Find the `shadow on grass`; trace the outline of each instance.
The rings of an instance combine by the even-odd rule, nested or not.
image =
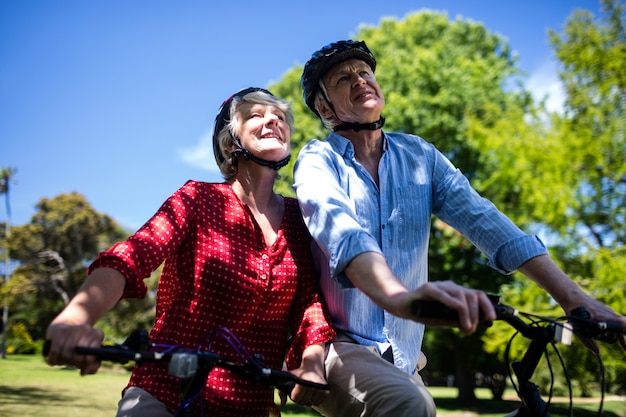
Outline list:
[[[0,397],[0,405],[20,404],[31,403],[51,403],[61,401],[71,401],[75,396],[69,394],[65,394],[60,390],[51,390],[48,388],[44,389],[35,387],[26,387],[22,386],[18,387],[0,384],[0,393],[3,393]]]
[[[500,414],[505,415],[520,407],[521,402],[513,400],[489,400],[479,399],[470,403],[464,403],[452,398],[439,398],[435,396],[434,398],[436,406],[440,410],[460,411],[460,410],[473,412],[479,415],[488,414]],[[561,403],[551,403],[549,410],[553,417],[564,416],[569,416],[569,404]],[[597,417],[597,407],[594,409],[585,409],[574,406],[574,415],[577,417]],[[604,410],[603,417],[622,417],[611,411]]]

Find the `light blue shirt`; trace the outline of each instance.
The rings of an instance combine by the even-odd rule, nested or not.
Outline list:
[[[335,327],[344,332],[363,345],[376,346],[382,352],[391,344],[396,366],[410,373],[414,373],[423,338],[424,325],[396,317],[378,307],[346,278],[343,272],[350,261],[359,254],[371,251],[381,253],[398,279],[409,289],[417,288],[428,281],[428,249],[431,220],[433,214],[468,238],[487,257],[489,266],[503,273],[511,273],[528,259],[546,253],[546,248],[536,236],[525,234],[490,202],[480,196],[470,185],[466,177],[436,148],[417,136],[399,133],[384,133],[383,154],[378,167],[379,187],[355,157],[352,142],[336,133],[332,133],[323,141],[313,140],[302,148],[295,165],[294,185],[305,221],[317,245],[314,249],[317,264],[320,269],[320,284]]]

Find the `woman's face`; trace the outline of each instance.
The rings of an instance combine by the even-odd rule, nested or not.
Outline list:
[[[242,147],[250,152],[255,156],[270,161],[278,161],[284,158],[289,154],[290,144],[290,128],[286,120],[286,115],[276,107],[269,105],[261,104],[243,103],[239,108],[239,114],[241,118],[240,131],[238,135],[241,142]]]

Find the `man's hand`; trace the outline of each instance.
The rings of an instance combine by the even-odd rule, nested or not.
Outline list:
[[[458,326],[464,334],[472,334],[483,320],[491,321],[497,319],[493,304],[487,295],[482,291],[463,287],[451,281],[437,281],[427,283],[415,290],[401,296],[401,304],[406,318],[424,323],[433,326]],[[426,318],[414,317],[412,313],[412,303],[417,300],[423,300],[438,301],[458,314],[458,321],[433,318]]]

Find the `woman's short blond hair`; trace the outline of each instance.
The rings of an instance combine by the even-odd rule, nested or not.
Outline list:
[[[286,121],[291,131],[293,131],[294,125],[294,118],[290,102],[280,98],[261,90],[250,92],[242,96],[235,96],[230,103],[229,117],[228,121],[219,132],[217,138],[219,146],[219,150],[224,160],[219,166],[220,171],[225,180],[231,180],[237,174],[237,157],[233,156],[233,152],[239,147],[235,141],[233,135],[238,136],[242,125],[241,114],[239,110],[242,104],[246,103],[251,104],[259,104],[273,106],[285,114]]]

